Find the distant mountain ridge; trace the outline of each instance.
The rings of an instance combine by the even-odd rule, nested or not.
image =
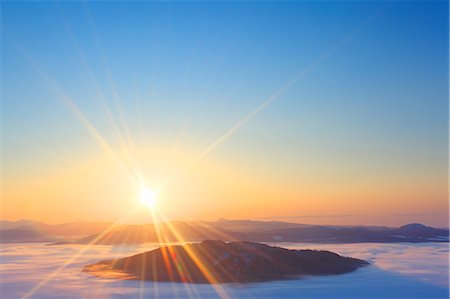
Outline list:
[[[111,223],[103,222],[79,222],[57,225],[50,225],[39,222],[27,221],[20,221],[16,222],[0,221],[0,243],[41,242],[55,242],[52,244],[100,244],[104,245],[127,244],[158,243],[188,241],[190,242],[217,239],[228,241],[281,242],[337,243],[354,243],[375,242],[380,243],[403,242],[449,242],[449,230],[435,228],[416,223],[407,224],[397,228],[390,227],[310,225],[275,221],[233,220],[220,219],[212,222],[201,221],[191,222],[177,221],[159,224],[143,224],[137,225],[119,224],[111,228]]]
[[[71,239],[84,237],[84,236],[101,232],[112,224],[108,222],[75,222],[60,224],[47,224],[39,221],[27,220],[20,220],[16,221],[0,221],[0,243],[12,243],[35,242],[52,242],[64,239]]]

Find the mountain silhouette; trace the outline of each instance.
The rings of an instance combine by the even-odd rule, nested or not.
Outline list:
[[[428,226],[412,224],[403,226],[399,228],[354,226],[356,227],[310,225],[273,222],[251,221],[240,221],[235,222],[231,220],[224,221],[220,220],[216,222],[177,222],[166,224],[158,224],[158,230],[165,240],[160,240],[153,225],[132,226],[132,229],[121,227],[101,235],[92,235],[74,242],[84,244],[88,243],[108,245],[115,244],[136,244],[156,242],[169,242],[186,241],[193,242],[211,239],[220,239],[226,241],[235,241],[244,240],[258,242],[298,242],[321,243],[356,243],[373,242],[377,243],[410,242],[414,243],[427,242],[448,242],[449,231],[444,229],[436,229]]]
[[[20,221],[14,222],[0,221],[0,243],[39,242],[51,242],[55,245],[68,244],[94,244],[105,245],[187,241],[192,242],[198,242],[210,239],[218,239],[226,241],[234,241],[245,240],[257,242],[299,242],[322,243],[352,243],[375,242],[380,243],[403,242],[449,242],[449,230],[435,228],[416,223],[408,224],[397,228],[378,226],[343,226],[313,225],[273,221],[237,220],[221,219],[213,222],[197,221],[174,221],[165,223],[132,225],[126,224],[119,224],[113,225],[106,222],[81,222],[53,225],[30,221]]]
[[[366,261],[348,257],[344,257],[330,251],[304,250],[293,250],[257,243],[244,241],[227,243],[217,240],[207,240],[200,243],[162,247],[157,249],[128,257],[114,260],[103,261],[85,266],[82,271],[103,277],[122,277],[128,279],[175,282],[204,283],[241,283],[267,281],[293,278],[308,275],[326,275],[347,273],[353,271],[362,266],[369,265]]]

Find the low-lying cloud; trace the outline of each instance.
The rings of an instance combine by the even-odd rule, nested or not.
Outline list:
[[[294,280],[244,285],[224,285],[224,290],[231,298],[291,298],[301,295],[306,298],[448,298],[449,289],[448,282],[448,243],[396,244],[315,244],[281,243],[280,246],[292,248],[310,248],[333,251],[343,255],[360,258],[370,261],[371,265],[351,273],[337,276],[311,277]],[[48,299],[55,298],[139,298],[158,295],[159,298],[183,298],[191,296],[195,298],[219,298],[214,288],[208,285],[188,285],[173,283],[162,283],[116,280],[97,278],[80,271],[84,265],[105,259],[121,257],[152,249],[155,245],[129,246],[95,246],[90,248],[61,271],[33,294],[32,298]],[[0,281],[1,298],[20,298],[43,280],[57,268],[80,250],[83,246],[46,246],[42,244],[5,244],[0,250]]]

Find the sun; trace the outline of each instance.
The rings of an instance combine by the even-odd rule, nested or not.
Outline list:
[[[153,191],[147,188],[142,188],[142,189],[139,196],[139,200],[141,203],[142,204],[150,208],[155,208],[157,202],[156,199],[156,193]]]

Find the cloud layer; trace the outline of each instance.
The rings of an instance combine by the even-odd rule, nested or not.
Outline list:
[[[448,280],[448,243],[400,244],[312,244],[284,243],[278,245],[291,248],[311,248],[331,250],[341,254],[368,260],[373,264],[350,274],[325,277],[310,277],[299,280],[282,281],[245,285],[224,285],[224,291],[233,298],[292,298],[292,296],[309,298],[448,298],[449,291]],[[125,256],[154,248],[154,244],[141,246],[96,246],[87,250],[35,292],[31,298],[142,298],[153,295],[162,298],[185,298],[190,296],[194,298],[214,298],[219,297],[213,287],[206,285],[187,285],[172,283],[161,283],[113,280],[96,278],[81,272],[81,268],[86,264],[105,259]],[[81,246],[45,246],[41,244],[12,244],[3,246],[0,250],[1,267],[0,272],[1,282],[0,289],[2,298],[20,298],[45,279],[61,265],[80,250]]]

